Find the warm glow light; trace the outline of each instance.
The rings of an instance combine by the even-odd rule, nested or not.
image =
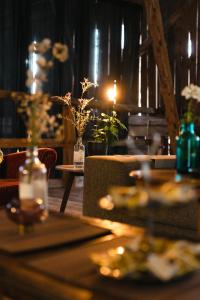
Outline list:
[[[108,98],[110,101],[114,101],[114,99],[115,97],[113,88],[109,88],[107,92]]]
[[[117,254],[121,255],[124,254],[125,250],[124,247],[118,247],[117,250]]]
[[[112,101],[113,101],[114,104],[116,104],[117,91],[117,87],[116,80],[114,80],[114,82],[113,87],[108,89],[107,94],[109,100]]]
[[[100,268],[100,273],[105,276],[109,276],[111,272],[109,268],[104,266]]]
[[[104,209],[111,210],[114,208],[114,205],[110,196],[106,196],[102,198],[101,198],[99,202],[100,207]]]
[[[113,277],[118,278],[120,275],[120,270],[118,269],[114,269],[112,273]]]

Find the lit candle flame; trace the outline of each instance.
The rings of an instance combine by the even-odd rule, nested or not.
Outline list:
[[[107,94],[109,100],[112,101],[113,101],[114,106],[116,103],[117,91],[117,87],[116,80],[114,80],[114,82],[113,87],[108,89]]]

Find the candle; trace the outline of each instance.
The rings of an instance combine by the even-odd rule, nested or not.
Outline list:
[[[117,87],[116,80],[114,80],[114,82],[113,87],[108,89],[107,94],[109,100],[112,101],[113,101],[114,106],[116,103],[117,91]]]

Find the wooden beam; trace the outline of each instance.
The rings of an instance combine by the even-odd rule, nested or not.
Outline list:
[[[160,91],[164,102],[166,119],[167,120],[168,132],[171,140],[171,144],[173,153],[175,153],[176,145],[175,138],[178,133],[179,125],[179,121],[176,102],[173,89],[173,83],[169,59],[166,42],[164,34],[163,23],[160,9],[159,0],[145,0],[145,5],[147,20],[149,27],[150,34],[152,39],[155,59],[158,69],[160,81]]]

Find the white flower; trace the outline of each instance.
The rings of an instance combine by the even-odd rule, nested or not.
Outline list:
[[[56,116],[49,116],[49,111],[52,107],[52,103],[49,99],[49,95],[42,93],[42,84],[47,81],[47,77],[48,71],[53,65],[53,61],[51,59],[49,60],[44,57],[45,54],[48,50],[53,48],[52,44],[50,39],[45,38],[40,42],[32,42],[29,46],[29,54],[37,53],[37,65],[38,67],[35,75],[30,68],[27,72],[27,78],[26,83],[27,87],[32,88],[34,83],[34,87],[35,92],[31,94],[16,95],[14,92],[11,97],[16,97],[20,102],[20,106],[18,110],[20,113],[24,114],[27,127],[27,131],[30,141],[33,145],[37,144],[43,133],[47,134],[48,132],[52,133],[54,128],[55,129],[59,127],[59,125],[56,121]],[[64,62],[68,57],[68,50],[67,46],[57,43],[54,48],[54,55],[60,62]],[[70,103],[71,99],[71,95],[67,93],[65,101]]]
[[[28,70],[27,73],[26,85],[27,87],[31,87],[34,81],[34,79],[33,74],[31,70]]]
[[[29,45],[28,49],[29,51],[29,53],[33,53],[37,51],[37,43],[33,42]]]
[[[44,56],[40,56],[36,62],[38,66],[42,69],[48,69],[52,67],[53,66],[53,62],[51,60],[47,61]]]
[[[196,99],[198,103],[199,101],[200,103],[200,87],[196,85],[192,84],[191,84],[187,86],[182,90],[181,95],[185,97],[186,99],[187,100],[192,99]]]
[[[85,77],[83,82],[80,82],[82,87],[83,94],[89,89],[93,86],[96,87],[98,86],[98,84],[90,82],[87,78],[86,79]]]
[[[177,274],[178,270],[178,263],[175,261],[172,262],[168,259],[162,255],[161,255],[153,253],[149,255],[147,259],[147,264],[148,268],[155,276],[163,281],[167,281],[174,277]]]
[[[87,99],[80,98],[78,99],[80,106],[80,107],[82,110],[86,109],[84,108],[95,98]]]
[[[43,54],[47,52],[51,47],[51,40],[47,38],[43,39],[38,45],[38,51]]]
[[[26,86],[30,88],[32,87],[33,83],[36,83],[37,89],[39,90],[41,89],[42,81],[40,77],[38,76],[40,75],[33,76],[33,74],[31,70],[28,70],[27,73]],[[45,81],[44,79],[43,81]]]
[[[60,61],[61,62],[63,62],[67,60],[68,58],[68,47],[66,45],[59,43],[55,43],[53,47],[52,53],[54,57]]]
[[[71,114],[70,118],[65,117],[68,120],[73,124],[77,131],[78,135],[83,135],[84,132],[88,123],[92,118],[91,117],[91,109],[86,110],[87,105],[94,99],[92,98],[88,99],[84,98],[83,97],[84,92],[88,90],[90,87],[95,86],[95,84],[90,82],[86,77],[82,83],[81,81],[82,90],[82,94],[81,98],[78,99],[78,105],[74,106],[71,100],[71,93],[66,93],[64,97],[56,97],[59,99],[66,105],[68,105],[70,110]]]
[[[30,44],[28,49],[29,51],[29,53],[39,53],[43,54],[47,52],[51,47],[51,40],[47,38],[43,39],[40,43],[35,42],[35,41]]]
[[[39,67],[41,68],[45,68],[47,64],[47,60],[42,56],[40,56],[36,62]]]
[[[35,78],[39,81],[42,82],[46,82],[47,80],[47,76],[46,72],[45,72],[41,70],[36,74]]]

